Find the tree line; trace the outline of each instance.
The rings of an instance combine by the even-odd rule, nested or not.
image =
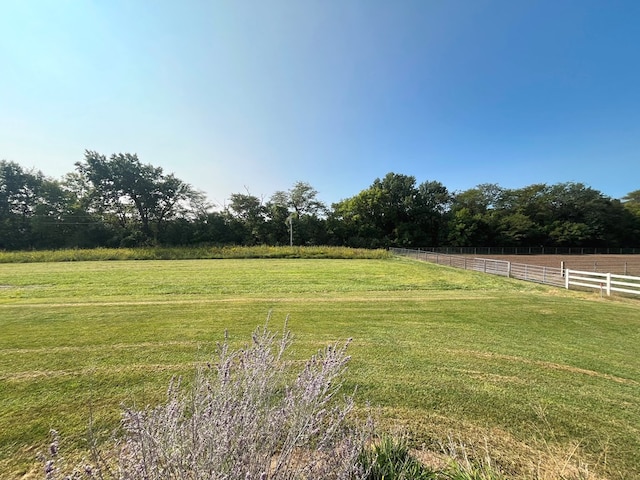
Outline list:
[[[495,184],[482,184],[464,191],[451,192],[439,181],[417,182],[414,176],[392,173],[374,180],[370,186],[353,196],[328,206],[318,199],[318,191],[307,182],[296,182],[288,191],[278,191],[266,200],[248,192],[231,194],[227,204],[215,211],[202,192],[159,167],[141,162],[135,154],[123,153],[106,156],[94,151],[86,151],[83,160],[75,164],[75,170],[58,180],[6,160],[0,161],[0,250],[10,250],[141,246],[148,245],[299,245],[337,245],[368,248],[403,247],[474,246],[638,247],[640,235],[640,190],[631,192],[621,200],[611,198],[581,183],[536,184],[516,189],[507,189]]]

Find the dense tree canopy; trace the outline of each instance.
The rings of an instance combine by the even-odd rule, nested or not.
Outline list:
[[[76,170],[59,180],[49,178],[39,171],[25,169],[15,162],[0,160],[0,250],[106,246],[226,244],[316,245],[325,244],[370,247],[505,246],[640,247],[640,190],[633,191],[620,200],[613,199],[581,183],[535,184],[516,189],[507,189],[495,184],[482,184],[464,191],[451,192],[441,182],[430,180],[420,183],[412,176],[395,173],[374,180],[369,187],[328,207],[318,199],[319,192],[307,182],[297,181],[288,191],[277,191],[266,201],[247,192],[231,194],[223,210],[212,212],[203,194],[172,174],[165,174],[162,168],[142,163],[135,154],[119,153],[108,157],[93,151],[86,151],[83,161],[76,162]]]
[[[26,170],[15,162],[0,161],[0,249],[15,249],[74,246],[78,222],[76,218],[76,197],[64,188],[62,183],[45,177],[40,171]]]
[[[168,221],[203,212],[204,196],[172,174],[164,175],[163,168],[141,163],[135,154],[113,154],[108,160],[104,155],[91,151],[85,151],[85,162],[76,162],[76,168],[87,188],[88,211],[100,214],[105,221],[130,232],[140,240],[158,239]]]
[[[415,177],[393,173],[389,173],[382,179],[376,179],[372,185],[355,196],[333,205],[332,217],[335,228],[339,233],[341,242],[353,246],[367,246],[382,247],[392,245],[408,246],[417,244],[428,245],[437,245],[441,243],[450,209],[451,196],[445,186],[438,182],[426,182],[417,186]]]

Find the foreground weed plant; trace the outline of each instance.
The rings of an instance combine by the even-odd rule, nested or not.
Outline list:
[[[177,380],[169,386],[166,404],[142,411],[127,409],[123,411],[121,439],[117,440],[113,455],[93,451],[92,462],[67,469],[60,457],[56,432],[45,462],[46,480],[92,478],[125,480],[142,479],[154,480],[165,479],[348,479],[365,478],[357,460],[368,434],[354,422],[347,420],[353,408],[353,397],[339,394],[342,376],[349,358],[346,353],[348,342],[343,345],[331,345],[320,351],[307,362],[297,376],[292,376],[283,355],[290,344],[291,336],[286,328],[279,339],[265,327],[254,330],[251,345],[239,350],[231,350],[227,340],[219,346],[215,364],[199,370],[191,387],[187,389]]]
[[[370,447],[362,451],[359,461],[363,469],[366,473],[367,480],[436,480],[440,478],[437,473],[421,464],[416,458],[411,455],[407,442],[403,440],[397,440],[389,436],[384,435],[381,440]]]

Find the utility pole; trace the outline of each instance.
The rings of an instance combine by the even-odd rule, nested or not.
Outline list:
[[[287,218],[285,222],[288,226],[289,230],[290,242],[290,246],[293,246],[293,223],[292,221],[295,214],[296,216],[295,212],[292,212]]]

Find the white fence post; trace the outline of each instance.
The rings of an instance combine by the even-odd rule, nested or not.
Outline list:
[[[566,269],[564,270],[565,274],[565,288],[568,289],[569,289],[569,284],[570,270],[568,269]]]

